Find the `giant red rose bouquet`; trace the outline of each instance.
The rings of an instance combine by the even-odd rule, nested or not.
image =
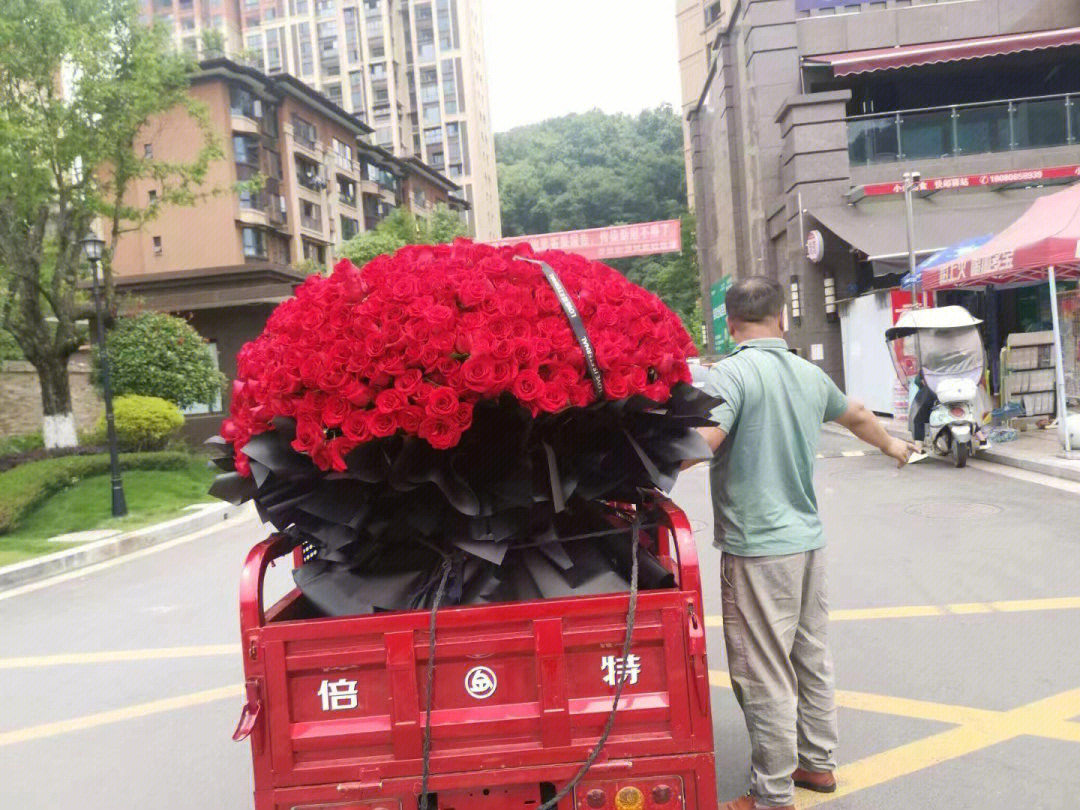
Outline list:
[[[312,605],[329,615],[424,606],[432,601],[433,572],[455,559],[452,604],[617,590],[627,586],[629,558],[607,538],[613,502],[635,502],[650,488],[669,489],[684,459],[701,457],[703,443],[695,431],[714,402],[691,386],[687,361],[694,348],[679,320],[659,299],[605,265],[555,250],[536,255],[526,246],[496,248],[459,239],[452,245],[407,247],[359,268],[342,261],[330,277],[311,277],[272,314],[262,335],[241,350],[229,415],[216,442],[225,450],[212,493],[235,502],[252,499],[264,519],[306,546],[308,562],[296,570],[296,581]],[[644,559],[641,587],[668,582],[663,566]]]
[[[582,352],[556,294],[526,246],[495,248],[461,239],[450,245],[404,247],[392,256],[380,256],[360,270],[343,260],[330,277],[312,276],[270,318],[262,335],[240,352],[229,418],[221,433],[237,450],[237,468],[246,473],[246,459],[240,450],[250,437],[270,429],[275,416],[296,419],[295,449],[310,456],[321,470],[345,471],[345,456],[361,443],[399,433],[421,437],[437,450],[454,447],[472,423],[475,403],[509,393],[535,416],[588,405],[597,399]],[[640,394],[656,402],[666,401],[674,384],[691,380],[686,359],[695,349],[680,321],[655,295],[633,284],[616,270],[573,254],[552,251],[543,255],[575,303],[594,347],[606,397],[616,401]]]

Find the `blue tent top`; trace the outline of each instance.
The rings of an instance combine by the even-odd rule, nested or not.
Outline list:
[[[913,289],[924,270],[955,260],[970,252],[975,250],[992,239],[995,234],[988,234],[962,241],[936,252],[921,262],[913,273],[908,273],[902,280],[901,285],[903,289]]]

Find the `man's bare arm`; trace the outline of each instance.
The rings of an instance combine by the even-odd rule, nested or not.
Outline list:
[[[909,457],[917,449],[914,445],[891,436],[887,433],[875,415],[859,401],[850,400],[848,410],[835,421],[847,429],[864,442],[880,450],[897,461],[902,466],[907,462]]]
[[[727,437],[727,433],[722,429],[714,427],[702,427],[696,429],[709,446],[711,453],[715,454],[716,451]],[[706,457],[702,459],[692,459],[684,461],[682,465],[683,470],[708,460]]]

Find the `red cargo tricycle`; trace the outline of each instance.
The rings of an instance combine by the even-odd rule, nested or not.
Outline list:
[[[558,806],[558,810],[715,810],[717,803],[701,583],[696,551],[688,519],[671,501],[658,495],[647,498],[639,518],[653,529],[641,532],[641,540],[675,576],[675,588],[640,591],[629,655],[621,656],[627,628],[628,593],[444,608],[436,613],[436,650],[432,693],[427,807],[439,810],[537,810],[573,778],[604,732],[620,678],[623,687],[610,736],[592,767]],[[421,610],[318,619],[298,589],[264,611],[263,578],[270,563],[292,551],[293,540],[274,536],[251,549],[243,572],[240,603],[247,697],[236,738],[251,737],[256,810],[416,810],[420,804],[424,751],[430,612]]]

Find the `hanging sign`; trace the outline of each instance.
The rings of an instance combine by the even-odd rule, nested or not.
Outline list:
[[[806,255],[809,260],[815,264],[821,262],[824,257],[824,239],[822,233],[817,230],[811,230],[808,234],[806,240]]]

